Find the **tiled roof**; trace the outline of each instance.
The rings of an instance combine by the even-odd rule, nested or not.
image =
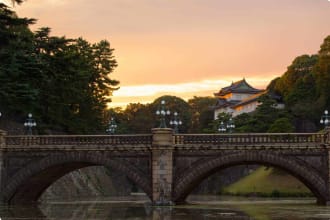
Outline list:
[[[215,106],[214,105],[214,109],[224,108],[226,107],[230,107],[239,103],[240,101],[233,100],[229,101],[225,100],[227,99],[219,98]]]
[[[247,83],[245,79],[241,80],[236,82],[234,82],[229,86],[222,88],[218,93],[214,93],[215,96],[222,96],[231,93],[243,93],[254,94],[262,92],[263,90],[256,89],[252,87],[252,86]]]
[[[237,103],[231,106],[232,108],[248,104],[249,103],[256,101],[260,96],[266,93],[266,91],[262,91],[264,92],[261,92],[257,94],[252,95],[249,97],[245,99],[244,99]]]

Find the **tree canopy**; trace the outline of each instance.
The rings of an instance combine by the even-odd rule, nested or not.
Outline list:
[[[106,39],[96,43],[90,43],[82,38],[74,39],[50,35],[51,29],[47,27],[42,28],[34,32],[29,29],[29,25],[33,23],[35,19],[20,18],[4,4],[0,2],[0,82],[2,86],[0,93],[1,106],[2,112],[15,118],[19,118],[31,111],[38,118],[40,131],[50,128],[72,133],[95,133],[104,129],[105,123],[104,113],[107,109],[107,105],[111,100],[112,92],[118,88],[119,81],[112,79],[110,75],[116,67],[117,63],[113,55],[114,50]],[[16,4],[23,1],[15,1]]]
[[[287,110],[294,118],[297,125],[302,124],[313,124],[315,125],[308,128],[304,126],[298,126],[298,131],[306,131],[315,130],[315,126],[321,128],[318,122],[324,109],[329,109],[330,105],[330,58],[330,35],[324,39],[324,40],[317,55],[305,55],[299,56],[295,59],[282,76],[275,79],[269,84],[268,88],[270,91],[283,97]]]

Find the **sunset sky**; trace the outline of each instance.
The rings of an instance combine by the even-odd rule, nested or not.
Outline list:
[[[51,27],[53,35],[70,37],[75,38],[82,37],[91,42],[107,39],[115,50],[114,54],[119,65],[112,74],[112,78],[119,80],[121,88],[114,93],[113,101],[110,106],[122,106],[130,102],[151,102],[157,97],[165,94],[178,96],[185,99],[195,96],[211,96],[221,88],[236,80],[241,80],[244,76],[250,84],[258,88],[265,88],[271,79],[283,74],[294,58],[299,55],[317,53],[320,45],[325,37],[330,34],[330,1],[325,0],[169,0],[28,0],[21,5],[13,7],[19,16],[39,19],[37,24],[32,26],[33,30],[46,26]]]

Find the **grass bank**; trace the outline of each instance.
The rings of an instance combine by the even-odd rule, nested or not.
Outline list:
[[[306,197],[313,196],[309,189],[298,180],[294,177],[284,172],[277,169],[264,167],[260,167],[249,175],[230,185],[222,189],[223,190],[219,193],[223,195],[248,196],[273,197]]]

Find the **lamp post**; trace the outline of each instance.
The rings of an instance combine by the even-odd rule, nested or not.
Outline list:
[[[156,115],[160,116],[160,124],[159,128],[166,128],[166,124],[165,117],[166,115],[170,115],[170,111],[168,110],[166,110],[165,105],[165,101],[163,100],[161,100],[161,104],[159,109],[156,111]]]
[[[115,132],[117,128],[117,125],[113,117],[112,117],[109,122],[108,127],[106,130],[106,132],[110,134],[111,135],[113,135]]]
[[[323,124],[324,124],[325,128],[329,128],[328,127],[330,116],[328,114],[328,110],[325,110],[324,113],[325,114],[321,116],[320,123]]]
[[[29,112],[28,117],[25,122],[24,125],[27,129],[27,133],[28,135],[32,135],[33,134],[32,129],[34,126],[35,128],[37,124],[36,121],[32,118],[32,114],[30,113]]]
[[[177,133],[178,133],[179,129],[178,128],[181,124],[182,126],[182,122],[178,117],[178,113],[176,112],[174,112],[174,119],[170,121],[170,125],[173,125],[174,129],[174,132]]]
[[[223,121],[221,121],[219,126],[218,131],[221,133],[225,133],[226,131],[227,130],[225,125]]]
[[[227,124],[227,127],[229,131],[229,133],[232,133],[235,127],[235,125],[232,118],[230,118]]]

